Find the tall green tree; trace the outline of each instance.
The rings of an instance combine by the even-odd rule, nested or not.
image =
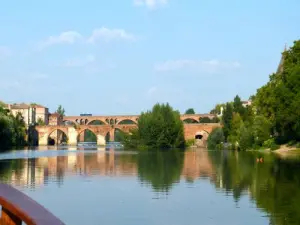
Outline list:
[[[258,114],[262,115],[269,119],[272,125],[273,134],[275,135],[278,142],[283,143],[292,140],[300,141],[300,110],[299,112],[300,104],[300,40],[294,42],[294,45],[288,50],[283,53],[283,60],[282,69],[277,73],[272,74],[268,83],[259,89],[254,99],[254,104]]]
[[[214,129],[213,129],[209,136],[207,141],[208,145],[208,149],[212,149],[213,150],[217,149],[219,145],[225,141],[224,132],[223,134],[223,129],[221,128],[216,128]]]
[[[232,104],[228,103],[227,103],[223,112],[222,120],[223,126],[223,130],[225,138],[226,141],[228,137],[231,129],[231,125],[233,116],[233,109]]]
[[[193,108],[190,108],[186,110],[185,113],[186,114],[195,114],[195,112]]]
[[[148,149],[162,149],[181,148],[185,146],[184,132],[183,123],[180,118],[180,112],[176,111],[168,104],[155,104],[151,111],[143,112],[139,118],[137,126],[137,129],[131,132],[132,134],[124,138],[125,145],[132,147]]]
[[[65,116],[65,109],[61,106],[63,105],[59,105],[56,111],[56,113],[60,114],[61,116]]]
[[[245,113],[245,109],[241,100],[241,99],[237,94],[234,99],[233,106],[233,111],[236,113],[238,113],[243,117]]]
[[[13,147],[17,147],[25,145],[26,143],[25,136],[26,138],[26,129],[24,121],[21,114],[19,113],[14,117],[10,112],[10,111],[1,107],[0,108],[0,151],[3,150],[7,150]]]

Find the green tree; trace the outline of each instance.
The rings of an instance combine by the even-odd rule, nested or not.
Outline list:
[[[254,139],[252,133],[251,127],[244,124],[241,124],[241,126],[239,130],[239,135],[240,133],[239,140],[239,146],[240,150],[244,150],[251,149],[253,145],[254,141]]]
[[[190,108],[186,110],[185,114],[195,114],[195,112],[193,108]]]
[[[231,129],[231,125],[233,116],[233,109],[232,104],[228,103],[227,103],[223,112],[222,120],[223,126],[223,130],[225,138],[226,141],[227,139],[227,138],[229,135]]]
[[[26,135],[26,129],[24,121],[21,114],[19,112],[15,117],[6,109],[2,109],[4,108],[0,107],[0,150],[7,150],[13,147],[16,147],[25,145],[26,143],[25,139]]]
[[[256,95],[254,98],[254,104],[258,115],[262,115],[269,119],[272,125],[272,130],[278,143],[283,143],[292,140],[300,141],[300,85],[300,40],[294,42],[294,45],[288,50],[283,53],[283,59],[282,69],[277,73],[271,75],[269,82],[258,90]]]
[[[231,128],[229,133],[228,140],[229,142],[235,145],[237,141],[239,144],[240,138],[240,134],[241,130],[240,129],[241,127],[244,123],[242,118],[239,113],[233,113],[233,115],[231,123]]]
[[[45,124],[45,122],[39,117],[37,121],[37,125],[40,126],[44,126]]]
[[[65,109],[61,106],[63,105],[59,105],[57,111],[56,109],[56,113],[60,114],[61,116],[65,116]]]
[[[155,104],[151,111],[143,112],[139,118],[136,130],[131,132],[132,134],[124,138],[125,146],[131,147],[135,147],[141,149],[162,149],[181,148],[185,146],[184,132],[183,127],[183,123],[180,118],[180,114],[178,111],[174,111],[172,107],[168,104]]]
[[[233,110],[235,113],[239,113],[243,118],[245,111],[245,109],[239,96],[237,94],[234,99],[233,106]]]
[[[258,146],[262,146],[264,142],[270,138],[271,130],[271,124],[268,119],[261,115],[256,115],[258,116],[255,116],[252,128],[253,132],[254,140],[256,145]]]
[[[221,128],[216,128],[214,129],[213,129],[209,136],[207,141],[208,145],[208,149],[212,149],[213,150],[217,149],[220,144],[224,142],[225,138],[224,136],[223,129]]]
[[[226,106],[226,104],[217,104],[214,109],[213,108],[210,112],[210,114],[216,114],[220,115],[223,107],[223,110]]]

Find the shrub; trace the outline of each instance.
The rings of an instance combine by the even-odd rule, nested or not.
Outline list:
[[[263,142],[263,147],[268,148],[272,148],[270,147],[276,145],[275,142],[275,141],[272,137],[272,139],[269,139]]]
[[[187,148],[188,147],[193,146],[195,142],[195,140],[193,139],[189,139],[191,140],[187,140],[185,144]]]
[[[274,144],[270,147],[270,150],[273,150],[271,151],[276,150],[280,148],[280,145]]]
[[[208,143],[208,149],[214,149],[212,150],[218,149],[218,145],[220,148],[220,143],[221,145],[224,141],[225,140],[223,130],[222,128],[215,128],[210,134],[207,141]]]
[[[292,140],[288,142],[287,146],[290,147],[296,145],[298,143],[294,140]]]
[[[183,124],[180,118],[180,112],[176,111],[168,104],[155,104],[152,110],[141,114],[138,121],[137,128],[132,134],[127,136],[124,142],[125,146],[133,148],[142,149],[162,149],[181,148],[185,147],[184,131]]]

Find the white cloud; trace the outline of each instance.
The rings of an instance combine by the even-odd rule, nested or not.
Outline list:
[[[83,67],[88,65],[96,61],[96,59],[94,55],[88,55],[84,58],[78,59],[80,58],[75,59],[71,59],[66,62],[63,66],[68,67]]]
[[[0,46],[0,60],[1,60],[8,57],[13,53],[11,51],[8,47],[4,46]]]
[[[154,66],[155,71],[160,72],[166,72],[182,70],[192,70],[198,72],[210,72],[212,73],[221,71],[225,69],[236,69],[242,66],[240,64],[239,62],[224,62],[217,60],[210,60],[206,61],[202,60],[193,60],[185,59],[183,60],[171,60],[158,64]]]
[[[88,43],[94,43],[98,40],[110,41],[115,40],[135,40],[135,36],[134,35],[127,32],[123,29],[110,29],[105,27],[101,27],[103,28],[95,29],[92,34],[87,40]]]
[[[167,5],[168,1],[169,0],[134,0],[134,5],[137,6],[146,6],[148,8],[153,9],[159,6],[162,6]]]
[[[73,44],[82,38],[82,35],[79,33],[75,31],[65,31],[67,32],[62,32],[62,33],[56,36],[51,36],[46,39],[46,40],[39,43],[39,49],[42,49],[48,47],[52,45],[61,44]]]
[[[111,29],[104,27],[100,28],[98,28],[93,30],[92,34],[89,36],[85,36],[80,33],[76,31],[70,31],[62,32],[61,34],[48,37],[47,39],[38,43],[38,50],[42,50],[53,45],[62,44],[72,44],[80,42],[87,43],[94,43],[98,40],[102,40],[108,42],[108,41],[119,40],[136,40],[136,39],[135,35],[129,33],[123,29]]]

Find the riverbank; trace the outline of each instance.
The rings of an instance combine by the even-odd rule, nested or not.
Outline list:
[[[300,156],[300,149],[295,147],[296,146],[293,146],[281,145],[279,149],[272,151],[273,152],[278,155],[283,157],[287,157],[295,154],[299,154]]]
[[[274,153],[281,157],[285,157],[299,155],[300,157],[300,148],[297,148],[294,146],[281,145],[279,149],[275,150],[271,150],[270,148],[266,149],[262,149],[258,150],[256,149],[246,150],[249,151],[265,153]]]

